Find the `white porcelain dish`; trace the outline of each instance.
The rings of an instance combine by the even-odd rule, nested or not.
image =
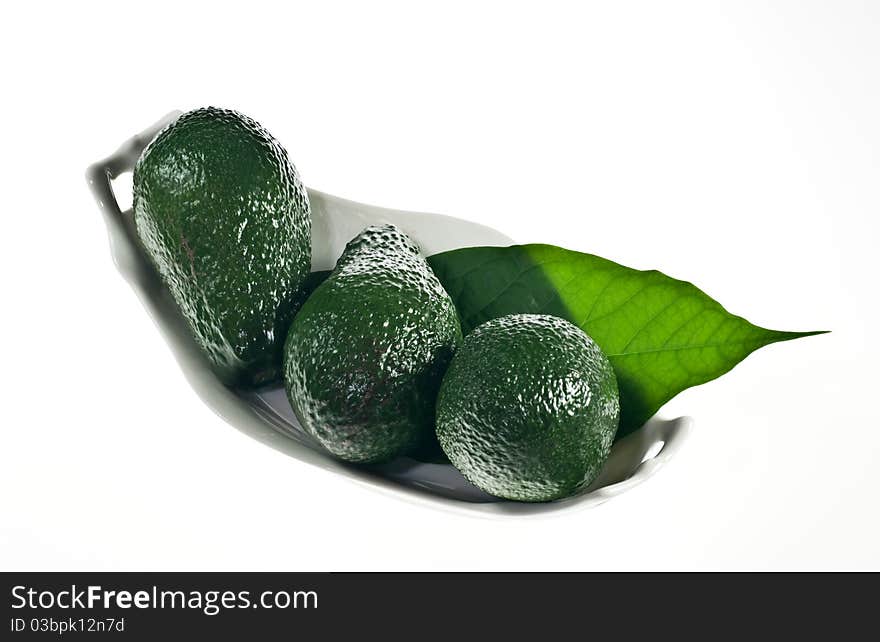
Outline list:
[[[112,181],[132,169],[142,150],[161,128],[181,114],[173,111],[159,122],[124,143],[115,153],[87,168],[87,180],[103,214],[110,238],[112,256],[119,271],[134,289],[165,338],[189,382],[202,401],[229,424],[257,440],[299,460],[345,476],[363,484],[408,499],[475,513],[503,515],[523,515],[594,506],[648,479],[658,468],[671,458],[687,434],[693,421],[686,416],[668,420],[655,417],[640,429],[617,442],[599,478],[580,494],[563,500],[537,504],[509,502],[492,497],[468,483],[451,465],[423,463],[403,457],[387,465],[370,467],[353,466],[332,458],[301,429],[280,386],[247,393],[223,387],[210,371],[169,294],[139,246],[130,210],[122,211],[113,192]],[[512,239],[491,228],[448,216],[385,209],[354,202],[309,189],[313,220],[313,270],[331,269],[347,241],[369,224],[394,223],[418,242],[426,255],[466,246],[512,244]]]

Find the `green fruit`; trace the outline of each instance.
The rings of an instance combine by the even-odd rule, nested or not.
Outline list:
[[[284,374],[289,400],[302,426],[333,454],[346,461],[364,463],[386,461],[424,446],[433,436],[435,398],[444,372],[461,337],[459,320],[452,301],[412,241],[395,226],[369,227],[349,243],[329,277],[313,292],[293,321],[285,347]]]
[[[156,136],[140,157],[134,170],[134,212],[138,235],[217,375],[228,385],[257,385],[279,377],[284,339],[298,304],[299,291],[310,271],[311,218],[307,193],[284,149],[258,123],[237,112],[208,107],[186,113]]]
[[[607,357],[585,332],[564,319],[548,315],[516,314],[489,320],[467,336],[453,359],[442,384],[437,401],[437,435],[444,452],[469,481],[490,494],[507,499],[532,502],[547,501],[571,495],[595,479],[608,456],[618,426],[619,406],[616,378]]]

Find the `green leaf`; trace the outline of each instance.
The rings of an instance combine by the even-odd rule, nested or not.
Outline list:
[[[484,321],[511,313],[541,313],[562,316],[582,328],[606,352],[616,371],[621,397],[621,420],[618,436],[623,436],[642,426],[660,407],[682,390],[718,378],[759,347],[822,332],[787,332],[764,329],[726,311],[722,306],[691,283],[674,279],[660,272],[635,270],[596,256],[547,245],[536,244],[506,247],[473,247],[441,253],[427,259],[457,305],[465,334]]]

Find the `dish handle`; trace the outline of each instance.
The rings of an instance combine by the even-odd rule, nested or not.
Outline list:
[[[137,161],[144,149],[162,129],[179,117],[182,112],[174,111],[137,135],[124,142],[115,153],[89,166],[86,172],[86,180],[104,218],[109,234],[113,259],[118,268],[128,279],[146,288],[155,278],[151,271],[149,261],[145,261],[134,223],[134,217],[129,215],[130,210],[122,211],[112,187],[112,181],[127,171],[133,171]]]
[[[86,179],[94,197],[105,216],[120,217],[122,212],[112,188],[112,180],[116,178],[127,171],[132,171],[143,150],[161,130],[174,121],[181,115],[182,111],[172,111],[157,122],[122,144],[116,152],[102,160],[90,165],[86,171]]]

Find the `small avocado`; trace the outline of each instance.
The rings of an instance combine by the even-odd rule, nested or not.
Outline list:
[[[257,122],[237,112],[208,107],[184,114],[155,137],[142,154],[134,169],[134,215],[138,236],[218,377],[227,385],[255,386],[280,377],[283,343],[300,299],[300,290],[311,269],[311,218],[307,193],[285,150]]]
[[[434,411],[437,392],[448,363],[461,339],[461,329],[455,306],[414,243],[399,228],[389,225],[369,227],[350,241],[329,277],[314,290],[294,319],[285,345],[284,376],[289,400],[302,426],[336,457],[350,462],[379,463],[424,447],[434,438]]]
[[[514,314],[485,322],[467,336],[451,362],[438,395],[436,427],[439,443],[454,466],[472,483],[490,494],[506,499],[531,502],[549,501],[571,495],[595,479],[609,454],[618,425],[619,409],[617,382],[609,361],[593,340],[574,324],[551,315]]]

